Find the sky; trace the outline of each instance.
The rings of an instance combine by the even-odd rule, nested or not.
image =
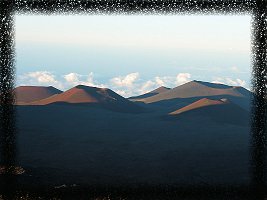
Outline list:
[[[15,26],[16,48],[16,85],[30,85],[53,86],[64,91],[78,84],[100,87],[107,87],[126,97],[142,94],[161,86],[175,87],[191,80],[199,80],[241,86],[250,89],[251,59],[251,20],[250,16],[202,16],[156,15],[152,16],[138,15],[77,15],[73,16],[53,15],[49,16],[35,15],[17,15]]]

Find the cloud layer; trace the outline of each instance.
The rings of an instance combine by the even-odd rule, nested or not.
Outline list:
[[[79,85],[85,85],[89,86],[110,88],[124,97],[128,97],[143,94],[148,92],[158,87],[162,86],[171,87],[175,87],[183,84],[190,81],[193,76],[189,73],[179,73],[174,76],[155,76],[148,80],[143,80],[139,72],[135,72],[124,75],[117,76],[101,82],[95,80],[93,71],[86,75],[84,75],[72,72],[61,76],[57,76],[53,73],[48,71],[37,71],[33,72],[29,72],[19,76],[17,81],[18,85],[32,85],[53,86],[58,88],[62,90],[66,90],[74,86]],[[229,85],[246,86],[246,82],[238,78],[236,79],[232,79],[228,77],[216,77],[210,82],[226,84]]]
[[[216,79],[211,82],[215,83],[219,83],[229,85],[239,86],[246,87],[246,81],[239,79],[240,78],[234,79],[228,78],[216,77],[218,78],[214,78]]]

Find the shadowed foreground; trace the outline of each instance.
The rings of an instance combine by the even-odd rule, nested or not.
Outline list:
[[[18,121],[19,133],[18,137],[19,155],[19,163],[27,171],[21,176],[23,181],[53,186],[70,185],[125,185],[147,184],[152,185],[179,184],[198,184],[202,185],[225,184],[247,184],[249,179],[248,173],[249,163],[248,142],[249,126],[241,126],[237,124],[229,124],[213,121],[209,118],[197,116],[193,118],[186,115],[178,120],[171,120],[163,118],[161,113],[151,112],[140,114],[120,113],[109,111],[105,109],[71,105],[50,105],[48,106],[18,106]]]

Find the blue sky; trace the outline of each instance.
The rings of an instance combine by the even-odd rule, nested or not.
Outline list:
[[[63,90],[69,89],[76,84],[83,84],[101,87],[108,87],[124,96],[129,96],[143,93],[162,85],[173,87],[191,80],[199,80],[224,83],[231,85],[239,85],[249,88],[250,82],[251,61],[250,52],[250,16],[143,16],[122,16],[118,15],[108,16],[83,16],[79,15],[73,16],[42,16],[18,15],[16,19],[16,49],[17,85],[52,85]]]

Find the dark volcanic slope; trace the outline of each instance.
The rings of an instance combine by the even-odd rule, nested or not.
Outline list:
[[[162,86],[158,88],[147,93],[141,95],[128,98],[129,99],[133,101],[138,101],[148,97],[155,96],[155,95],[169,91],[171,88],[167,88],[167,87]]]
[[[50,97],[51,96],[62,93],[63,92],[51,86],[47,87],[39,86],[21,86],[16,88],[15,87],[14,93],[15,91],[16,99],[16,103],[20,105],[23,104],[28,103]]]
[[[213,100],[206,98],[202,98],[204,99],[201,99],[193,103],[179,109],[168,114],[173,115],[175,115],[185,112],[196,109],[202,108],[207,106],[211,106],[223,104],[228,103],[227,101],[217,100]]]
[[[210,185],[223,184],[230,185],[249,183],[249,126],[238,126],[232,124],[218,123],[208,119],[203,116],[195,115],[199,109],[192,111],[195,117],[189,118],[185,117],[186,112],[175,116],[174,120],[164,120],[153,112],[137,115],[114,112],[104,109],[99,109],[89,106],[76,106],[72,104],[59,106],[54,105],[44,106],[18,106],[18,125],[19,131],[18,138],[19,164],[27,171],[21,176],[32,184],[58,186],[65,184],[71,189],[71,185],[75,184],[79,186],[87,185],[120,186],[128,185],[135,187],[139,184],[150,185],[183,185],[187,183],[191,185],[205,184]],[[225,118],[229,117],[228,113]]]
[[[158,94],[154,96],[143,99],[144,103],[151,103],[166,100],[178,98],[185,98],[200,97],[207,96],[205,97],[213,96],[217,96],[224,95],[236,97],[246,97],[250,92],[246,90],[247,89],[241,87],[229,86],[221,84],[217,84],[205,82],[197,81],[192,81],[187,83],[180,86],[174,88],[166,92]]]
[[[70,104],[89,104],[103,106],[107,108],[109,108],[116,111],[127,111],[138,112],[142,110],[142,108],[138,106],[111,90],[106,88],[100,88],[81,85],[72,88],[60,94],[38,101],[36,101],[28,105],[38,105],[59,104],[63,104],[61,103]]]
[[[179,109],[168,114],[171,119],[178,119],[182,117],[185,117],[189,119],[194,118],[205,118],[207,117],[213,120],[218,122],[223,123],[237,124],[247,126],[249,123],[249,112],[243,109],[242,108],[226,99],[217,100],[213,100],[205,98],[202,99],[197,101],[189,105]]]

